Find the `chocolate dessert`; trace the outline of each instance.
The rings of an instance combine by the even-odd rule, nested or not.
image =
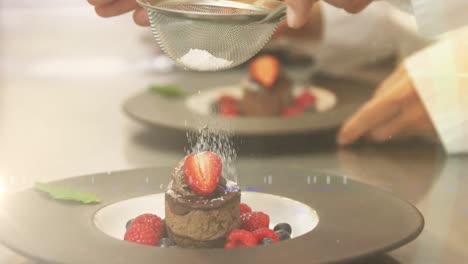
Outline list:
[[[242,99],[240,101],[240,110],[243,115],[250,116],[276,116],[281,114],[282,110],[290,106],[293,101],[292,89],[293,85],[292,82],[281,69],[279,62],[274,56],[262,56],[253,61],[250,68],[250,74],[249,78],[245,83],[243,88],[244,90]]]
[[[221,160],[217,154],[210,152],[204,152],[188,155],[177,167],[173,173],[172,178],[165,196],[165,216],[166,230],[170,239],[174,241],[179,247],[204,248],[223,247],[227,236],[229,232],[240,227],[239,207],[241,194],[239,188],[233,183],[226,180],[221,174]]]

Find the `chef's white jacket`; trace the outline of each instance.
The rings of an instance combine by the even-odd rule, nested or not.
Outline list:
[[[323,36],[320,46],[314,52],[321,66],[337,72],[344,72],[358,65],[362,65],[386,56],[397,51],[401,56],[406,58],[404,62],[411,78],[433,122],[443,145],[448,154],[468,153],[468,0],[386,0],[413,15],[407,15],[395,9],[390,8],[389,3],[379,2],[373,3],[362,13],[355,15],[351,15],[321,2],[324,23]],[[416,51],[428,45],[421,51]]]

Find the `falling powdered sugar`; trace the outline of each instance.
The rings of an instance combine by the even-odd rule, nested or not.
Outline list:
[[[191,49],[179,59],[179,63],[180,63],[192,69],[204,71],[207,70],[216,70],[226,68],[230,66],[233,62],[225,59],[216,57],[207,51],[198,49]]]
[[[197,153],[205,151],[212,151],[218,154],[221,158],[223,162],[222,174],[227,181],[227,188],[234,187],[237,182],[238,184],[237,172],[234,163],[237,157],[237,152],[232,140],[232,136],[226,131],[212,131],[206,126],[196,131],[191,131],[187,133],[187,136],[190,147],[187,151],[189,153]]]

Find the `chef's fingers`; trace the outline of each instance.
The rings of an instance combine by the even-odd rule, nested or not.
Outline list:
[[[272,37],[274,39],[279,37],[283,35],[287,32],[288,26],[287,22],[283,20],[279,23],[277,28]]]
[[[413,136],[420,137],[433,142],[437,142],[439,140],[437,132],[431,119],[427,111],[418,97],[416,102],[413,106],[412,104],[413,110],[411,110],[413,118],[407,130],[408,136]]]
[[[365,9],[372,1],[373,0],[324,0],[333,6],[344,9],[348,12],[351,13],[358,13]]]
[[[294,28],[299,28],[305,24],[308,20],[310,15],[310,9],[312,6],[317,0],[288,0],[286,1],[287,5],[287,22],[289,27]]]
[[[370,139],[377,142],[384,142],[392,139],[396,139],[406,134],[405,129],[407,130],[411,124],[412,118],[409,113],[401,111],[398,115],[391,119],[387,122],[383,123],[370,131],[369,134]]]
[[[110,3],[116,1],[114,0],[88,0],[88,3],[94,6],[99,6],[106,5]]]
[[[301,40],[318,40],[322,38],[323,24],[323,18],[322,11],[319,4],[314,4],[309,11],[308,18],[306,22],[302,27],[297,29],[288,27],[287,21],[281,21],[273,37],[276,38],[283,37],[296,39]]]
[[[387,91],[392,88],[396,87],[397,83],[402,81],[406,79],[406,71],[404,67],[403,66],[399,66],[395,71],[380,84],[374,92],[374,96],[378,96],[386,91]]]
[[[148,15],[145,9],[138,7],[133,14],[133,18],[136,24],[142,26],[149,26],[150,24],[149,20]]]
[[[139,6],[138,5],[135,0],[116,0],[108,4],[102,6],[98,6],[95,8],[96,12],[99,16],[106,17],[110,17],[120,15],[135,9]]]
[[[376,126],[386,122],[398,114],[400,107],[400,103],[395,96],[391,95],[379,97],[372,99],[368,102],[351,117],[342,127],[338,135],[337,143],[341,145],[347,145],[352,143],[367,133]]]
[[[392,139],[402,139],[410,137],[418,137],[427,139],[433,141],[437,141],[437,134],[432,122],[428,114],[417,93],[411,88],[411,87],[407,87],[413,91],[408,94],[402,107],[399,115],[392,119],[387,123],[383,124],[372,130],[369,134],[371,139],[378,142],[386,141]]]
[[[355,1],[350,4],[352,5],[348,5],[343,8],[347,11],[347,12],[355,14],[356,13],[358,13],[364,10],[372,1],[373,0],[355,0]]]

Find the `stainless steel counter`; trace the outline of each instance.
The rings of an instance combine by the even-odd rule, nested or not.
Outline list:
[[[1,24],[0,57],[0,188],[2,193],[29,187],[37,180],[51,180],[96,172],[172,164],[182,157],[185,141],[183,133],[175,133],[162,129],[149,130],[128,119],[121,110],[123,100],[151,83],[170,80],[178,75],[149,73],[149,56],[154,53],[152,44],[147,42],[148,32],[133,25],[129,16],[106,20],[95,17],[92,9],[84,4],[79,6],[29,9],[13,7],[0,9]],[[305,136],[288,142],[284,137],[281,145],[274,145],[272,138],[239,139],[239,161],[267,164],[277,163],[342,173],[350,177],[378,186],[414,203],[426,218],[426,228],[416,241],[387,255],[370,259],[363,263],[406,263],[411,264],[448,263],[467,263],[468,252],[465,248],[468,242],[468,194],[465,190],[468,186],[468,157],[446,157],[440,147],[416,142],[376,146],[362,145],[347,149],[337,149],[333,144],[333,135]],[[20,264],[32,262],[0,246],[0,263]]]

